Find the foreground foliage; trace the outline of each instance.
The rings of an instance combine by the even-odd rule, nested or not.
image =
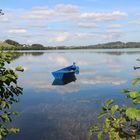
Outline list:
[[[18,114],[15,112],[10,110],[12,104],[16,102],[18,102],[18,100],[17,96],[18,96],[23,93],[22,92],[23,89],[17,85],[18,75],[17,76],[16,71],[23,71],[23,68],[20,66],[19,66],[14,69],[10,68],[7,68],[7,64],[9,64],[12,59],[12,57],[10,53],[6,53],[0,52],[0,139],[2,139],[8,135],[10,133],[16,133],[20,130],[17,128],[13,127],[11,128],[7,127],[7,123],[12,121],[12,116]]]
[[[135,140],[140,139],[140,105],[139,107],[140,101],[140,92],[137,90],[124,89],[122,92],[127,94],[126,97],[126,98],[131,100],[133,105],[131,106],[123,105],[121,106],[117,105],[113,99],[108,100],[104,103],[102,103],[102,113],[98,115],[98,117],[99,119],[105,117],[105,121],[104,121],[103,125],[96,125],[90,128],[90,135],[97,134],[99,140],[102,140],[104,136],[108,137],[108,139],[113,140]],[[132,81],[132,85],[135,86],[140,86],[140,78],[137,78]],[[134,69],[140,69],[140,67],[134,67]],[[138,61],[140,61],[139,59]]]

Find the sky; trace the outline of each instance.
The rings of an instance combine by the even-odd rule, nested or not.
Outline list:
[[[0,0],[0,9],[3,9],[4,15],[0,17],[0,30],[1,32],[0,37],[0,41],[3,41],[7,39],[12,39],[17,41],[23,44],[30,44],[37,43],[42,44],[46,46],[68,46],[89,45],[101,43],[112,42],[116,41],[131,42],[140,42],[140,0],[79,0]]]

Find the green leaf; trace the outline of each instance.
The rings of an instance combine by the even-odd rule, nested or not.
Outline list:
[[[133,98],[133,103],[138,104],[140,104],[140,96],[136,97],[134,100]]]
[[[5,65],[3,63],[0,63],[0,68],[1,68]]]
[[[103,102],[101,105],[103,111],[106,111],[107,109],[104,104]]]
[[[10,119],[7,113],[5,113],[1,115],[2,120],[5,122],[11,121],[10,120]]]
[[[20,131],[18,128],[10,128],[10,132],[17,133]]]
[[[124,113],[125,111],[126,113],[126,107],[121,107],[123,108],[119,108],[120,114]]]
[[[126,112],[126,116],[130,118],[131,119],[135,119],[133,120],[137,119],[135,120],[140,121],[140,109],[134,108],[135,107],[131,107],[127,108]]]
[[[0,81],[5,82],[7,79],[5,76],[0,76]]]
[[[114,128],[120,128],[120,119],[114,119],[114,123],[113,124]]]
[[[2,140],[3,137],[0,133],[0,140]]]
[[[7,108],[10,108],[11,106],[11,105],[8,101],[6,104]]]
[[[18,66],[17,68],[16,66],[16,71],[19,71],[23,72],[24,70],[22,66]]]
[[[104,129],[108,129],[110,126],[111,121],[110,118],[105,118]]]
[[[118,105],[115,105],[111,107],[111,113],[114,114],[117,110],[119,107]]]
[[[106,101],[106,105],[108,106],[112,104],[113,102],[114,104],[114,100],[112,99],[110,99]]]
[[[137,79],[132,80],[132,85],[133,85],[137,84],[140,80],[140,78],[135,78]]]
[[[16,80],[17,78],[15,75],[11,74],[6,74],[6,77],[13,79],[11,80]]]
[[[6,102],[5,101],[1,101],[1,103],[4,109],[6,106]]]
[[[90,136],[94,134],[94,132],[99,131],[99,126],[97,125],[93,125],[95,126],[90,127]]]
[[[136,61],[140,61],[140,59],[136,59]]]
[[[115,140],[117,132],[116,134],[115,129],[116,128],[111,128],[109,134],[109,139],[111,140]]]
[[[99,119],[103,117],[107,114],[107,111],[106,111],[102,113],[101,112],[98,116],[98,120]]]
[[[134,70],[140,69],[140,67],[136,66],[132,67],[134,68]]]
[[[132,90],[124,89],[122,90],[121,91],[121,92],[126,93],[130,92]]]
[[[98,139],[101,140],[103,139],[103,132],[101,130],[98,134]]]
[[[129,94],[131,98],[135,98],[139,96],[140,95],[138,91],[137,90],[133,90],[129,92]]]

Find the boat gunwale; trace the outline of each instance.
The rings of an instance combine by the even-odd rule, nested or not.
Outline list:
[[[72,67],[72,65],[58,70],[57,70],[51,73],[59,72],[64,71],[62,72],[66,71],[64,72],[68,71],[69,72],[71,67]]]

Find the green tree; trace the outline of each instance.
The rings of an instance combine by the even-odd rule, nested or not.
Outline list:
[[[20,46],[22,45],[17,42],[13,40],[9,39],[8,39],[4,41],[10,45],[12,45],[18,47],[16,46]]]
[[[44,46],[40,44],[32,44],[31,47],[31,49],[35,50],[39,50],[44,49]]]
[[[13,127],[11,128],[7,127],[7,123],[12,121],[12,116],[17,114],[16,112],[10,111],[10,109],[13,103],[18,102],[18,98],[17,97],[21,94],[23,89],[17,85],[18,75],[17,76],[16,71],[23,71],[23,68],[20,66],[19,66],[14,69],[5,67],[5,64],[9,64],[12,58],[13,57],[9,54],[11,53],[6,53],[0,52],[0,139],[2,139],[8,135],[10,133],[16,133],[20,130],[17,128]]]
[[[120,106],[116,104],[113,104],[116,102],[112,99],[108,100],[104,103],[102,103],[102,113],[98,115],[98,117],[99,119],[105,117],[105,120],[103,124],[101,125],[94,125],[94,126],[90,128],[90,135],[96,134],[97,135],[99,140],[102,140],[104,136],[104,135],[108,137],[108,139],[113,140],[135,140],[140,139],[140,105],[139,107],[140,101],[140,92],[137,90],[126,89],[122,90],[123,93],[127,93],[126,97],[132,101],[133,105],[134,106],[130,106],[124,105]],[[140,76],[132,81],[132,85],[135,86],[137,85],[140,86]],[[134,69],[140,69],[140,67],[134,67]],[[140,61],[139,59],[138,61]]]

